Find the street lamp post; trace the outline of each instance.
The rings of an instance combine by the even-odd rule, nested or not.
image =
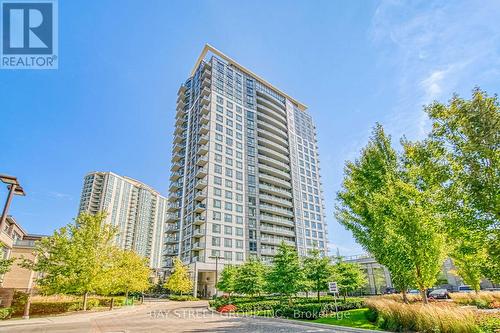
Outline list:
[[[212,256],[208,258],[215,259],[215,271],[216,269],[215,276],[215,294],[217,297],[217,292],[218,274],[218,261],[219,259],[223,259],[223,257],[219,256]]]
[[[13,195],[20,195],[24,196],[25,193],[23,189],[20,185],[16,177],[7,175],[0,174],[0,181],[8,185],[9,193],[5,204],[3,209],[1,218],[0,223],[0,231],[3,231],[3,226],[6,220],[8,212],[12,199]]]

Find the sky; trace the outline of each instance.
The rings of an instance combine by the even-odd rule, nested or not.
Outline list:
[[[375,123],[379,121],[397,144],[403,135],[412,140],[422,139],[429,130],[429,122],[422,107],[435,100],[446,102],[454,92],[468,98],[476,85],[492,94],[500,92],[500,2],[495,0],[459,1],[349,1],[277,1],[273,0],[239,1],[163,1],[59,0],[59,68],[55,70],[0,70],[0,172],[17,176],[28,195],[14,198],[10,212],[29,233],[48,234],[71,221],[77,213],[84,175],[91,171],[110,171],[140,180],[166,195],[168,191],[176,95],[179,85],[186,79],[205,43],[209,43],[309,107],[317,127],[319,148],[331,252],[339,250],[342,255],[355,255],[363,252],[350,233],[337,223],[334,216],[335,198],[341,184],[345,162],[356,158],[368,139]],[[7,190],[2,186],[0,193],[1,203],[5,200]]]

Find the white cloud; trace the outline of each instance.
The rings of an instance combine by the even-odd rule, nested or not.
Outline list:
[[[372,22],[371,35],[373,43],[381,55],[379,61],[383,65],[394,69],[398,78],[398,89],[394,95],[395,102],[384,123],[388,125],[390,132],[398,136],[405,134],[414,138],[421,138],[427,133],[428,122],[421,106],[430,103],[434,100],[447,101],[455,91],[466,95],[477,85],[481,85],[499,78],[494,74],[500,71],[500,27],[496,22],[500,14],[500,3],[495,1],[426,1],[406,2],[391,0],[382,0],[376,10]]]

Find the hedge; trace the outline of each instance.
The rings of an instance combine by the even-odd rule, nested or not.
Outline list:
[[[173,301],[195,301],[199,299],[191,295],[172,295],[168,297],[170,298],[169,299]]]

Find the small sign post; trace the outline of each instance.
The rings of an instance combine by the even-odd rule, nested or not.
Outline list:
[[[336,316],[338,316],[338,308],[336,300],[337,300],[338,288],[337,282],[328,282],[329,292],[334,294],[334,298],[336,311]]]

